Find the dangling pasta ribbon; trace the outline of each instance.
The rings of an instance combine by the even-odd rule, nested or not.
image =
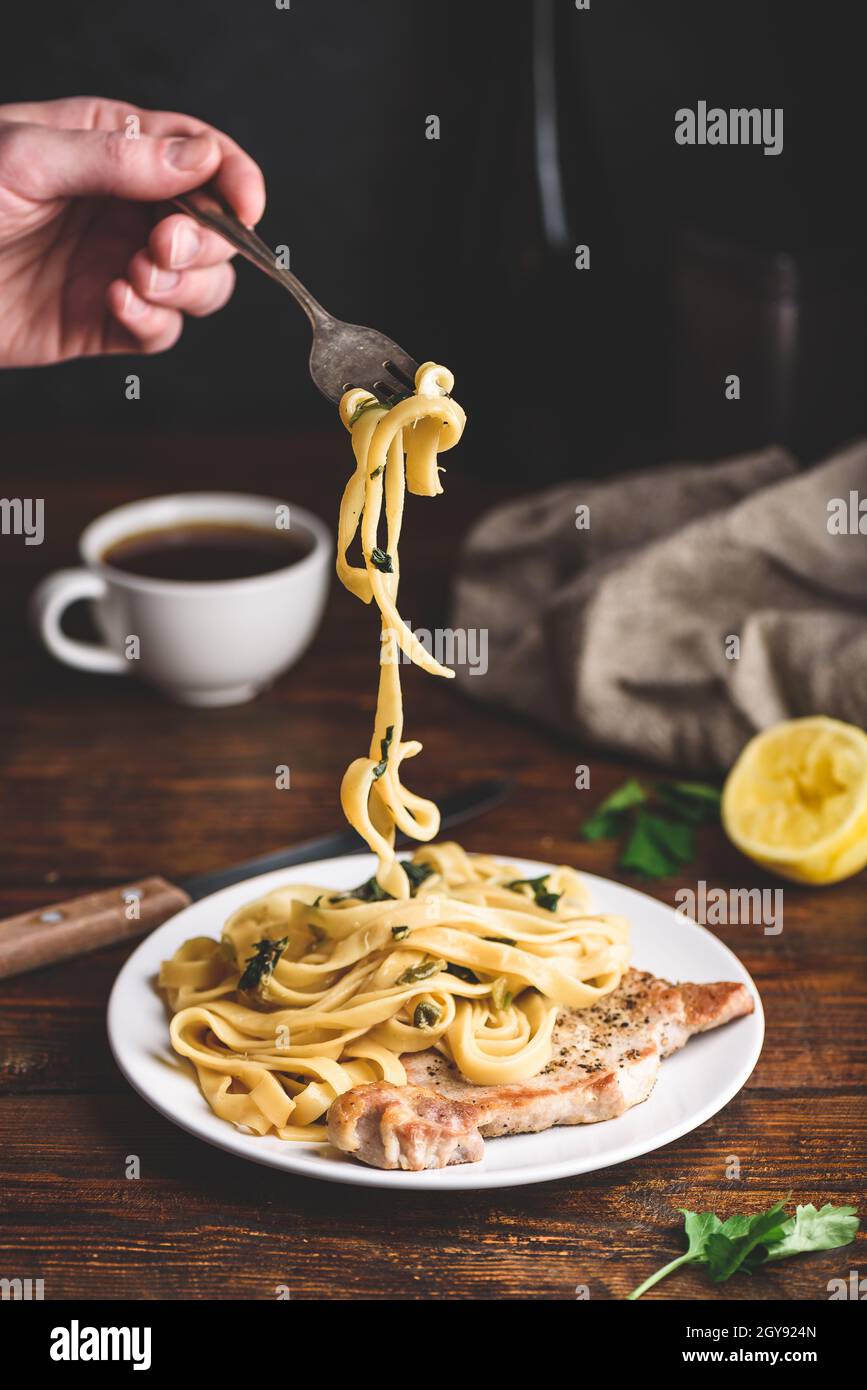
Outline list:
[[[388,408],[366,390],[347,390],[340,403],[340,418],[351,433],[356,468],[343,493],[338,530],[337,574],[347,589],[365,602],[375,601],[381,616],[380,677],[374,730],[368,757],[353,760],[341,783],[341,803],[346,817],[379,858],[378,882],[392,897],[409,897],[409,883],[393,852],[397,830],[418,841],[431,841],[440,830],[437,806],[404,788],[399,774],[402,763],[422,751],[420,742],[403,742],[403,713],[399,674],[400,653],[428,672],[451,679],[453,672],[436,661],[401,618],[396,602],[400,576],[399,548],[406,489],[420,496],[434,496],[442,492],[437,457],[459,441],[465,425],[464,411],[447,396],[453,385],[452,373],[434,363],[424,363],[415,375],[416,394]],[[364,566],[351,565],[346,555],[360,529]],[[380,546],[379,528],[384,504],[386,525],[385,547]]]

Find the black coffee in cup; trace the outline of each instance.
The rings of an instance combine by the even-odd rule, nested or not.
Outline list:
[[[168,581],[206,582],[236,580],[271,573],[295,564],[311,552],[313,541],[302,532],[234,523],[206,522],[188,522],[182,524],[130,534],[111,544],[101,556],[102,562],[129,574]]]

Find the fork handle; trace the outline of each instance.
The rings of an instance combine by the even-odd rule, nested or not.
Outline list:
[[[213,231],[227,241],[249,261],[290,292],[306,313],[314,329],[332,318],[290,270],[277,266],[275,254],[253,230],[243,225],[212,185],[206,185],[198,189],[176,196],[172,201],[201,225]]]

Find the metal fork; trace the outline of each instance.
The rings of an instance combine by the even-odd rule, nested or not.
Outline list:
[[[418,364],[395,342],[376,330],[338,320],[327,312],[290,270],[278,267],[276,256],[255,232],[245,227],[211,185],[175,197],[173,202],[203,226],[219,234],[246,258],[291,293],[307,314],[314,332],[309,366],[314,383],[331,402],[337,404],[346,389],[354,387],[364,388],[385,402],[412,393]]]

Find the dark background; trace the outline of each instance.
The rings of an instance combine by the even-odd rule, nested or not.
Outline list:
[[[333,313],[386,330],[416,356],[448,362],[457,376],[456,394],[471,414],[473,445],[461,460],[466,469],[538,480],[649,464],[671,455],[708,457],[778,440],[810,461],[865,426],[863,53],[853,31],[855,7],[755,1],[750,4],[600,0],[578,13],[572,0],[515,0],[503,4],[418,0],[293,0],[287,12],[267,0],[94,0],[74,5],[50,2],[6,9],[0,63],[0,100],[11,101],[91,93],[194,114],[227,130],[260,161],[270,201],[260,229],[268,242],[290,246],[292,267]],[[143,397],[133,405],[123,397],[127,358],[0,373],[0,414],[7,429],[47,425],[121,430],[266,431],[334,423],[307,376],[308,326],[301,312],[253,268],[241,267],[236,297],[221,315],[188,325],[181,343],[166,356],[139,360]],[[784,107],[784,151],[774,159],[755,147],[679,147],[674,140],[674,111],[704,99],[712,106]],[[564,192],[542,207],[537,149],[540,137],[557,146],[542,175]],[[724,377],[740,373],[742,400],[725,401]],[[591,247],[590,272],[575,270],[573,247]],[[441,140],[425,139],[425,117],[435,112],[441,120]]]

